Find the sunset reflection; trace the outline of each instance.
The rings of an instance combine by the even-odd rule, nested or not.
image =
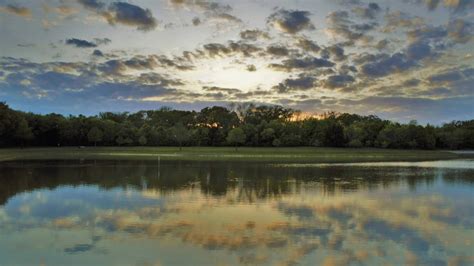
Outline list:
[[[327,265],[365,264],[378,265],[386,263],[398,265],[463,265],[473,263],[474,217],[472,177],[473,169],[457,169],[405,168],[392,171],[388,168],[375,167],[347,168],[343,166],[327,168],[310,167],[281,170],[277,167],[237,164],[167,163],[160,169],[149,163],[132,165],[109,162],[98,164],[78,164],[64,163],[53,169],[32,163],[23,164],[21,169],[14,163],[2,167],[0,177],[6,186],[1,188],[2,205],[0,209],[0,256],[6,253],[11,261],[30,263],[72,261],[82,263],[102,261],[109,264],[114,263],[111,255],[126,252],[131,255],[116,263],[137,265],[170,264],[244,264],[293,265],[297,263]],[[81,182],[74,182],[74,176],[81,176]],[[158,178],[155,171],[161,172]]]

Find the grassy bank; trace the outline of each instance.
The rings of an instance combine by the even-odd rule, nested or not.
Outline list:
[[[103,160],[117,159],[124,160],[157,160],[159,156],[161,160],[192,160],[215,161],[246,161],[279,162],[318,163],[372,162],[393,161],[415,161],[449,159],[466,157],[466,155],[456,154],[444,151],[400,150],[372,149],[319,148],[239,148],[237,152],[233,148],[219,147],[186,147],[181,150],[175,147],[87,147],[82,149],[75,147],[64,147],[60,148],[39,148],[17,149],[0,149],[0,161],[29,160],[55,160],[80,159]]]

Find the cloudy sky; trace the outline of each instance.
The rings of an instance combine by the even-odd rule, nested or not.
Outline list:
[[[256,0],[227,1],[183,0],[122,0],[123,2],[107,0],[0,0],[0,99],[16,109],[41,113],[96,114],[102,111],[134,111],[165,106],[190,110],[212,105],[227,105],[232,102],[248,102],[277,104],[298,109],[308,114],[329,111],[375,114],[385,118],[403,121],[413,120],[438,124],[452,120],[474,119],[474,0],[403,0],[397,1],[327,0],[262,1]]]

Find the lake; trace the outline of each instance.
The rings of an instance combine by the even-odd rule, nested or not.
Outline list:
[[[221,265],[421,265],[474,265],[474,160],[457,160],[416,163],[310,164],[263,164],[238,162],[130,161],[29,161],[0,163],[0,265]]]

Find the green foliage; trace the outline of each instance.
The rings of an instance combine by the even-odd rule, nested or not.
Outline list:
[[[266,146],[353,147],[353,148],[368,147],[399,149],[474,149],[474,120],[466,121],[455,121],[440,126],[420,125],[415,121],[405,124],[396,123],[373,116],[364,116],[353,114],[324,113],[320,118],[297,119],[300,112],[279,106],[258,106],[254,104],[242,104],[232,105],[230,109],[218,106],[204,108],[200,112],[192,111],[174,110],[168,107],[157,110],[149,110],[132,113],[116,113],[108,112],[88,117],[82,115],[66,117],[58,114],[39,115],[12,110],[7,104],[0,102],[0,147],[16,146],[28,144],[34,146],[72,146],[93,144],[103,146],[129,146],[133,145],[162,146],[223,146],[228,144],[253,147]]]
[[[145,146],[147,143],[147,139],[146,137],[142,135],[142,136],[139,137],[139,141],[138,139],[140,145]]]
[[[27,141],[31,140],[35,137],[34,136],[31,129],[28,125],[27,121],[23,118],[21,118],[18,122],[17,127],[14,134],[14,137],[17,139],[24,145],[24,142]]]
[[[240,128],[232,128],[234,129],[230,130],[228,135],[226,139],[228,143],[235,146],[237,150],[237,146],[241,145],[245,143],[246,137],[244,131]]]
[[[180,150],[184,143],[185,143],[189,140],[191,136],[191,132],[182,124],[178,124],[176,125],[170,129],[170,133],[180,148]]]
[[[96,147],[97,143],[97,142],[101,142],[103,139],[103,133],[99,128],[95,127],[92,127],[94,128],[91,128],[87,135],[88,137],[89,142],[95,143],[94,144]]]

